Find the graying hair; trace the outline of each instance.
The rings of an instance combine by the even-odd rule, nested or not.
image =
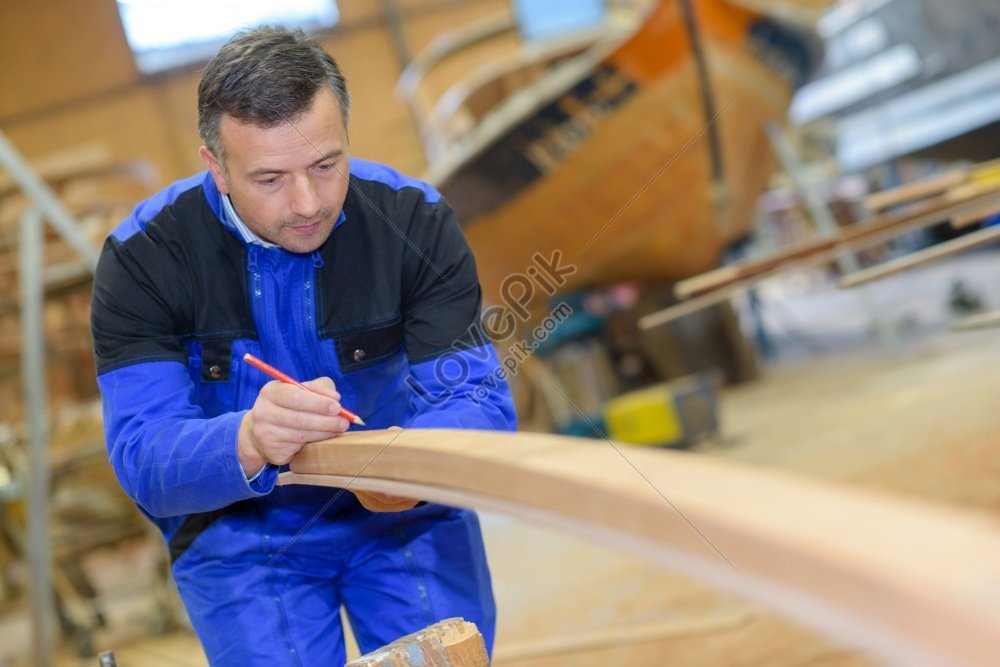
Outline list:
[[[345,79],[335,60],[321,47],[301,30],[275,26],[263,26],[235,34],[209,62],[200,81],[198,93],[199,130],[205,145],[221,163],[225,159],[220,135],[220,126],[223,115],[263,128],[270,128],[295,119],[309,108],[318,90],[325,84],[332,91],[339,104],[346,128],[350,107],[350,96]]]

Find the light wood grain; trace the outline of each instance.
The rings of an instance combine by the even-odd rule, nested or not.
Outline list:
[[[281,481],[377,490],[453,504],[503,511],[594,537],[619,548],[632,550],[730,592],[756,600],[857,647],[866,647],[895,665],[991,665],[1000,651],[1000,601],[994,593],[1000,582],[1000,535],[995,519],[857,490],[839,488],[683,453],[639,450],[618,444],[546,435],[437,430],[352,433],[332,441],[305,446]]]
[[[459,618],[449,618],[441,621],[349,662],[345,667],[489,667],[489,658],[483,638],[476,625]]]

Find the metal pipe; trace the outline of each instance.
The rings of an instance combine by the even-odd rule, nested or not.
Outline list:
[[[776,122],[770,121],[764,126],[776,155],[794,189],[801,198],[806,210],[821,236],[830,238],[838,233],[839,226],[826,203],[806,181],[802,174],[805,169],[786,133]],[[894,327],[882,314],[873,294],[868,289],[860,289],[858,293],[858,297],[871,322],[885,350],[893,357],[900,353],[900,346]],[[848,275],[858,271],[861,267],[857,258],[852,252],[843,252],[836,257],[836,262],[842,273]]]
[[[6,169],[13,180],[52,224],[56,230],[86,263],[92,272],[96,268],[99,254],[97,249],[90,243],[80,230],[78,224],[73,215],[69,212],[51,189],[34,171],[5,135],[0,130],[0,165]]]
[[[52,661],[54,607],[51,581],[49,575],[52,566],[48,527],[49,468],[47,454],[48,432],[46,416],[47,400],[43,322],[44,291],[43,266],[44,223],[41,211],[33,206],[22,215],[20,234],[20,278],[22,297],[22,321],[23,343],[22,374],[27,416],[26,425],[29,464],[27,489],[28,531],[27,550],[29,559],[32,632],[36,666],[48,667]]]
[[[382,0],[383,16],[389,31],[394,51],[400,66],[400,70],[404,71],[412,60],[411,53],[406,35],[404,21],[395,0]]]
[[[716,116],[716,106],[706,53],[701,41],[701,37],[691,0],[680,0],[680,5],[682,12],[686,31],[688,35],[699,81],[699,87],[702,100],[704,117],[707,124],[707,135],[709,146],[712,179],[718,189],[724,187],[724,175],[722,159],[722,152],[718,129],[713,121]]]

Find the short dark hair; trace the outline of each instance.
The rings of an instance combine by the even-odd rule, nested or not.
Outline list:
[[[321,47],[300,29],[294,30],[279,26],[262,26],[235,34],[209,62],[200,81],[198,93],[199,131],[206,146],[221,162],[224,158],[219,129],[223,114],[266,129],[296,118],[309,108],[318,90],[324,85],[328,86],[339,103],[345,125],[349,116],[350,96],[345,79],[335,60]]]

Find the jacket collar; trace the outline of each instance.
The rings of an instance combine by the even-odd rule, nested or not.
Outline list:
[[[203,190],[210,207],[218,220],[229,230],[243,240],[247,244],[253,244],[268,248],[281,248],[276,244],[271,243],[262,239],[247,227],[233,206],[229,196],[219,191],[210,172],[206,170],[203,182]],[[335,224],[334,229],[340,226],[346,219],[346,215],[342,209]]]

